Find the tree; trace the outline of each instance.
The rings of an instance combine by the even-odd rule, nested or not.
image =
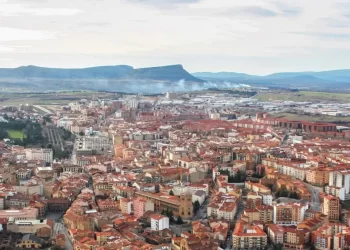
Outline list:
[[[166,215],[169,219],[170,222],[174,222],[174,219],[172,210],[167,209],[166,211]]]
[[[196,200],[193,204],[193,208],[194,214],[196,214],[200,208],[200,204],[198,200]]]
[[[170,190],[169,195],[174,196],[174,194],[173,190]]]
[[[316,249],[315,245],[311,243],[310,246],[310,248],[308,249],[312,250],[316,250]]]
[[[298,194],[294,191],[293,191],[289,193],[289,198],[298,199],[299,199]]]
[[[283,244],[282,243],[278,243],[278,244],[273,245],[273,250],[283,250]]]
[[[82,131],[80,132],[79,133],[80,136],[84,136],[86,134]]]
[[[2,140],[6,138],[8,138],[8,134],[6,130],[1,128],[0,131],[0,140]]]
[[[52,121],[50,117],[48,116],[44,116],[43,118],[45,122],[51,122]]]
[[[283,187],[276,192],[276,197],[289,197],[289,193],[285,186],[281,186]]]
[[[184,223],[180,215],[179,217],[178,215],[176,223],[179,225],[182,225]]]

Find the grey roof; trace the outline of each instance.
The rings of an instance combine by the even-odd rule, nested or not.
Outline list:
[[[22,241],[32,241],[39,244],[43,244],[44,242],[44,240],[32,234],[27,234],[22,237]]]
[[[205,196],[206,194],[206,192],[202,190],[198,190],[193,194],[200,197],[202,196]]]

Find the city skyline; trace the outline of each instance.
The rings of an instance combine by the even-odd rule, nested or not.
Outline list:
[[[138,68],[164,65],[181,64],[190,72],[207,71],[229,71],[263,75],[283,71],[317,71],[349,68],[350,62],[349,28],[350,24],[350,4],[345,1],[320,2],[316,1],[261,1],[251,0],[247,1],[209,0],[130,0],[111,0],[67,1],[34,0],[29,4],[24,0],[0,1],[0,16],[2,20],[0,27],[0,67],[15,67],[23,65],[36,65],[48,67],[78,68],[102,65],[112,65],[127,64]]]

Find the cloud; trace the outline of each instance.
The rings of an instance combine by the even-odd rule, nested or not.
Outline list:
[[[9,3],[1,3],[0,1],[0,15],[7,16],[18,16],[23,15],[44,16],[66,16],[75,15],[82,12],[83,11],[79,9],[59,8],[45,8],[29,7],[31,6],[25,4]]]
[[[330,33],[324,32],[289,32],[289,33],[298,35],[309,36],[321,38],[332,39],[348,39],[350,38],[350,34],[346,33],[334,33],[328,32]]]
[[[154,7],[161,8],[168,7],[172,6],[172,7],[185,4],[191,4],[199,2],[203,0],[124,0],[125,2],[132,3],[148,5]]]
[[[127,2],[131,2],[147,4],[180,4],[186,4],[199,2],[202,0],[126,0]]]
[[[326,25],[326,26],[334,28],[349,28],[350,26],[350,21],[343,18],[320,18],[320,21]]]
[[[277,9],[279,14],[283,16],[288,16],[286,17],[292,16],[296,16],[302,13],[302,9],[299,7],[291,6],[281,2],[275,2],[274,5]]]
[[[271,8],[264,7],[258,6],[244,6],[231,8],[227,11],[225,11],[226,14],[233,15],[237,15],[246,16],[246,15],[254,17],[267,17],[288,16],[293,16],[298,15],[301,13],[301,9],[294,7],[290,7],[285,5],[279,4],[274,4],[276,5],[271,5]]]
[[[14,49],[10,47],[6,47],[0,46],[0,52],[10,52],[14,51]]]
[[[46,31],[30,30],[19,29],[4,27],[0,27],[0,32],[1,36],[0,37],[0,41],[4,42],[5,41],[23,41],[42,40],[51,39],[55,37],[55,33]]]
[[[238,11],[243,12],[243,14],[247,14],[255,16],[268,17],[273,17],[278,15],[278,13],[269,9],[261,7],[255,6],[250,6],[248,7],[243,7],[238,9]]]

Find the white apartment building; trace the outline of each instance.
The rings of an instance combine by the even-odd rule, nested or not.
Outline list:
[[[112,138],[111,138],[107,136],[85,136],[83,137],[78,139],[77,144],[78,142],[78,150],[95,150],[99,152],[101,151],[105,151],[112,150]]]
[[[329,184],[330,185],[326,186],[325,191],[326,193],[334,196],[339,197],[340,200],[350,200],[350,170],[342,170],[338,171],[330,172],[329,177]]]
[[[30,149],[25,149],[26,159],[29,160],[41,160],[46,162],[47,163],[52,163],[53,161],[53,150],[51,149],[42,149],[28,148]]]
[[[205,200],[206,196],[206,194],[204,191],[200,190],[197,190],[199,191],[194,192],[192,196],[192,201],[193,203],[197,201],[198,201],[201,206]]]
[[[67,130],[70,130],[71,127],[74,123],[75,122],[71,119],[67,118],[63,118],[58,120],[57,121],[57,127],[61,127]]]
[[[270,194],[259,193],[260,198],[261,196],[262,202],[265,205],[270,205],[271,207],[273,199],[273,196]]]
[[[155,231],[161,231],[159,230],[169,229],[169,218],[166,216],[161,215],[157,214],[151,216],[151,229]]]

